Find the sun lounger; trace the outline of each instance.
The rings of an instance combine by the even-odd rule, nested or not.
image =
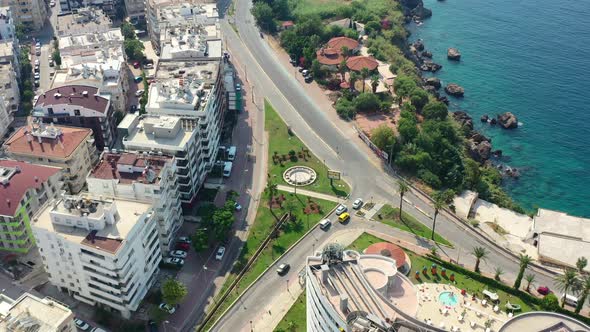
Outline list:
[[[508,312],[508,317],[511,318],[513,317],[513,313],[511,311],[509,314]]]
[[[485,290],[482,292],[484,296],[488,297],[489,299],[493,301],[497,301],[499,298],[498,294],[490,291],[489,290]]]
[[[497,305],[495,305],[493,309],[494,312],[498,312],[499,310],[499,306]]]
[[[483,305],[481,306],[486,306],[487,304],[487,300],[482,300],[481,304]]]

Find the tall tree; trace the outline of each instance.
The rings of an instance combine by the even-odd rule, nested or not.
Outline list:
[[[183,283],[172,278],[168,278],[162,285],[161,289],[162,297],[163,301],[167,304],[174,306],[181,302],[187,294],[187,288]]]
[[[577,259],[576,266],[578,270],[579,273],[584,273],[584,269],[585,269],[588,263],[587,259],[586,258],[582,256]]]
[[[372,75],[371,78],[371,82],[372,92],[375,93],[376,93],[377,89],[378,88],[380,79],[378,75]]]
[[[526,292],[530,292],[530,288],[531,284],[535,282],[536,278],[535,274],[531,273],[528,273],[524,278],[527,283],[526,288]]]
[[[366,86],[365,82],[366,78],[370,75],[368,68],[364,67],[361,70],[360,74],[362,78],[363,84],[363,94],[365,91],[365,86]]]
[[[498,266],[494,268],[495,274],[494,279],[498,281],[502,280],[501,279],[501,275],[505,274],[504,273],[504,270],[499,266]]]
[[[440,209],[444,208],[446,204],[445,201],[444,197],[440,192],[436,192],[432,197],[434,202],[433,201],[435,211],[434,212],[433,223],[431,236],[431,240],[434,240],[436,221]]]
[[[532,260],[532,258],[531,257],[527,255],[519,254],[519,272],[516,279],[514,284],[513,287],[518,290],[520,287],[523,276],[526,269]]]
[[[402,179],[398,180],[398,187],[400,198],[399,215],[399,219],[402,220],[402,212],[403,198],[406,192],[407,193],[409,191],[409,187]]]
[[[575,313],[579,313],[583,307],[590,293],[590,275],[586,275],[582,278],[581,283],[581,293],[579,297],[577,305],[575,309]]]
[[[561,307],[564,308],[565,304],[566,296],[571,289],[575,290],[578,288],[579,282],[577,271],[573,269],[568,268],[564,270],[564,274],[560,274],[555,278],[555,282],[559,290],[563,292],[564,295],[562,299]]]
[[[475,272],[479,272],[480,271],[479,267],[481,260],[485,260],[486,259],[488,254],[487,250],[483,247],[474,247],[472,252],[471,254],[476,258],[476,262],[474,270]]]
[[[352,71],[351,71],[349,75],[349,80],[350,88],[354,90],[355,88],[355,82],[359,79],[359,75],[356,72]]]
[[[287,199],[283,205],[283,207],[293,218],[293,212],[297,209],[297,205],[293,199]]]
[[[348,69],[346,64],[346,60],[344,58],[339,65],[338,69],[341,76],[341,81],[345,81],[345,75]]]
[[[376,145],[379,149],[384,150],[391,146],[391,145],[395,143],[395,134],[392,128],[385,124],[381,124],[380,126],[376,128],[371,132],[371,136],[370,138],[372,143]]]

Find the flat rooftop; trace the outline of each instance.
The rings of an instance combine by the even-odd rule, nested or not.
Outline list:
[[[0,42],[0,57],[2,58],[13,57],[14,55],[14,45],[13,41],[4,41]]]
[[[117,198],[115,199],[100,199],[90,194],[78,196],[81,198],[88,198],[94,204],[91,210],[88,217],[99,218],[115,204],[119,219],[113,224],[107,224],[103,229],[97,230],[87,230],[82,228],[56,224],[52,222],[51,213],[56,212],[67,215],[71,215],[74,220],[81,218],[79,209],[68,209],[64,203],[68,198],[62,198],[52,202],[41,209],[33,219],[32,226],[58,234],[67,240],[76,243],[82,244],[111,254],[115,254],[122,244],[125,239],[143,214],[151,210],[151,204]]]
[[[137,118],[128,129],[128,136],[123,138],[123,144],[126,146],[149,148],[154,147],[170,150],[183,150],[190,140],[193,134],[193,128],[188,125],[189,120],[184,120],[178,117],[170,116],[144,115]],[[155,131],[151,131],[154,126],[169,134],[165,136],[159,134]],[[178,124],[181,128],[175,128]]]
[[[568,316],[550,312],[531,312],[522,314],[516,316],[504,324],[499,330],[499,332],[520,332],[524,331],[537,332],[547,332],[551,331],[556,332],[581,331],[590,331],[590,327]]]
[[[28,293],[25,293],[15,301],[9,311],[9,315],[4,322],[0,321],[0,327],[5,331],[26,331],[45,332],[61,330],[62,324],[69,320],[73,319],[73,314],[71,310],[63,305],[48,298],[41,299]]]
[[[534,216],[534,232],[539,234],[544,233],[551,233],[579,239],[586,241],[590,241],[590,219],[572,216],[562,212],[544,209],[538,209],[537,215]]]
[[[123,44],[123,37],[120,29],[116,28],[101,32],[94,32],[78,34],[66,35],[59,38],[59,45],[60,51],[65,55],[70,49],[78,47],[81,48],[90,48],[99,49],[110,44]]]
[[[102,10],[90,7],[78,9],[76,13],[61,16],[57,16],[57,36],[74,35],[85,33],[93,33],[104,32],[112,28],[112,21],[106,16]]]
[[[123,153],[108,153],[103,153],[99,162],[89,174],[88,178],[119,180],[119,183],[128,184],[135,182],[150,183],[159,183],[161,171],[167,163],[173,161],[172,157],[127,152]]]
[[[164,22],[171,22],[185,20],[190,17],[197,16],[202,16],[208,18],[219,18],[217,7],[217,5],[213,3],[209,4],[192,4],[188,2],[184,2],[160,8],[158,17],[159,21]]]

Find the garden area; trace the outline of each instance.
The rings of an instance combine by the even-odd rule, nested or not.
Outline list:
[[[414,217],[402,210],[401,221],[400,219],[399,208],[395,208],[388,204],[385,204],[378,212],[375,216],[376,220],[390,226],[416,235],[427,239],[431,239],[431,229],[420,222]],[[435,242],[452,247],[452,244],[442,236],[435,232],[434,237]]]
[[[277,326],[274,331],[277,332],[282,332],[305,331],[306,329],[306,294],[305,289],[291,307]]]
[[[328,212],[334,207],[337,203],[279,191],[271,186],[265,191],[258,208],[256,219],[250,230],[249,237],[244,245],[231,273],[225,281],[217,298],[221,296],[235,279],[239,273],[272,230],[281,216],[289,212],[293,217],[284,223],[276,237],[272,239],[240,281],[235,289],[226,299],[208,323],[207,327],[211,326],[215,321],[254,280],[283,253],[312,227]]]
[[[350,190],[349,186],[342,180],[334,180],[332,185],[330,179],[327,178],[328,167],[312,153],[311,153],[307,147],[287,126],[282,119],[270,104],[265,99],[265,129],[271,139],[269,141],[269,155],[268,172],[270,176],[270,180],[277,184],[288,185],[283,178],[283,173],[289,168],[293,166],[306,166],[311,168],[316,172],[317,176],[316,180],[312,184],[302,187],[302,189],[338,196],[347,196]]]

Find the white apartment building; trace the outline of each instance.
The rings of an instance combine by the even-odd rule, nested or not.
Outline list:
[[[55,35],[59,37],[70,36],[77,36],[87,34],[103,33],[113,29],[112,20],[106,16],[104,11],[94,7],[84,7],[76,10],[74,13],[70,14],[57,16],[55,26],[56,30]]]
[[[145,20],[146,5],[144,0],[124,0],[126,10],[127,14],[131,20],[133,22],[137,22]]]
[[[32,125],[19,128],[4,144],[4,149],[8,156],[13,159],[50,166],[59,167],[63,170],[64,183],[71,194],[79,193],[85,185],[85,176],[97,162],[98,158],[91,129],[74,127],[60,126],[33,123]]]
[[[156,73],[156,82],[150,85],[146,110],[148,114],[169,115],[198,120],[198,132],[205,170],[210,171],[216,159],[218,149],[225,106],[225,100],[222,76],[220,75],[221,65],[219,60],[204,60],[200,61],[159,61]]]
[[[47,14],[47,6],[44,0],[0,0],[0,6],[4,7],[9,6],[12,12],[12,15],[15,21],[15,25],[22,24],[26,27],[34,30],[38,30],[42,28],[49,17]]]
[[[21,332],[27,332],[31,331],[40,332],[76,332],[77,330],[74,320],[74,314],[67,306],[50,298],[41,298],[29,293],[25,293],[16,299],[12,299],[4,295],[0,295],[0,331]]]
[[[122,47],[124,38],[119,28],[111,28],[100,25],[93,29],[88,29],[91,31],[79,33],[75,33],[77,30],[60,35],[59,40],[59,49],[62,57],[71,53],[75,54],[84,51],[95,51],[101,49],[116,47]]]
[[[60,168],[32,164],[20,161],[8,160],[0,160],[0,251],[6,251],[20,253],[27,253],[34,244],[33,236],[30,230],[30,221],[41,205],[59,196],[62,185]]]
[[[153,46],[157,49],[163,49],[163,45],[166,41],[170,41],[176,31],[186,31],[192,29],[194,32],[212,39],[220,39],[219,27],[216,27],[219,17],[216,4],[201,4],[193,2],[179,1],[158,1],[152,0],[147,2],[147,26],[149,35]],[[207,30],[203,32],[197,32],[201,30]]]
[[[9,6],[0,7],[0,40],[6,41],[16,39],[15,23],[13,17],[11,8]]]
[[[88,191],[94,194],[134,200],[153,204],[155,214],[154,218],[157,222],[160,238],[160,242],[162,254],[166,255],[174,243],[174,239],[183,221],[182,211],[176,171],[176,163],[173,157],[165,156],[161,153],[109,152],[105,151],[102,155],[99,163],[87,176]]]
[[[42,260],[50,282],[61,290],[66,291],[76,299],[91,305],[107,307],[127,318],[137,309],[141,301],[154,282],[161,256],[157,229],[150,204],[121,199],[106,199],[88,194],[77,196],[65,196],[48,204],[36,214],[31,225]]]
[[[125,112],[127,100],[127,92],[129,88],[128,68],[124,56],[122,45],[109,47],[102,47],[98,49],[90,50],[83,49],[73,50],[62,55],[62,64],[59,70],[56,71],[52,81],[52,88],[56,88],[68,85],[82,85],[91,86],[97,88],[99,95],[109,99],[115,111]]]
[[[128,114],[121,122],[118,127],[118,133],[122,140],[123,146],[128,150],[134,151],[160,153],[175,157],[176,171],[179,185],[180,199],[183,204],[191,204],[206,177],[206,164],[203,159],[202,154],[201,138],[198,129],[198,119],[184,119],[180,117],[148,114],[144,115]]]

